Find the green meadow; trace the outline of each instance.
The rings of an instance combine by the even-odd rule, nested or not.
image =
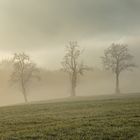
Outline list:
[[[66,99],[50,101],[37,102],[25,104],[3,107],[0,108],[0,140],[140,140],[140,94],[129,94],[127,95],[102,96],[88,97],[78,97]]]

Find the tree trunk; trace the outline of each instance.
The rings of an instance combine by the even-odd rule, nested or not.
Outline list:
[[[26,90],[24,86],[22,84],[22,95],[23,93],[25,103],[29,102],[28,101],[26,93]]]
[[[74,72],[71,79],[71,97],[75,97],[76,95],[76,88],[77,80],[77,76],[75,72]]]
[[[72,86],[71,93],[71,97],[75,97],[76,95],[76,88],[73,84]]]
[[[116,92],[115,90],[116,94],[119,94],[120,93],[119,82],[119,75],[120,74],[116,73]]]

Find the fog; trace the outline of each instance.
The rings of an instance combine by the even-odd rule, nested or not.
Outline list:
[[[130,51],[134,58],[134,62],[139,66],[140,53],[140,21],[139,17],[140,13],[140,0],[71,0],[23,0],[0,0],[0,60],[12,58],[14,53],[24,52],[27,53],[40,69],[41,81],[35,81],[29,85],[28,94],[29,101],[44,100],[69,97],[70,95],[70,83],[68,75],[61,70],[62,66],[61,63],[65,53],[65,47],[69,41],[77,41],[80,46],[84,51],[81,58],[87,66],[93,67],[93,71],[88,71],[78,79],[77,92],[77,96],[89,96],[107,94],[114,94],[115,82],[115,76],[109,71],[104,71],[100,57],[103,56],[104,50],[109,47],[112,43],[122,43],[127,44]],[[9,81],[12,71],[10,67],[5,67],[2,62],[0,69],[0,105],[4,105],[20,103],[24,102],[22,93],[17,86],[13,86]],[[140,81],[140,72],[139,67],[131,72],[125,72],[121,74],[120,81],[120,88],[123,93],[134,93],[140,91],[139,83]]]
[[[28,86],[27,89],[27,96],[29,101],[37,101],[54,99],[61,98],[66,98],[70,97],[70,83],[69,76],[65,73],[64,72],[59,70],[49,71],[45,69],[43,71],[43,68],[40,72],[41,80],[39,81],[35,81]],[[77,96],[89,96],[102,95],[106,94],[107,95],[111,94],[115,94],[115,76],[110,72],[102,70],[98,68],[94,68],[94,70],[89,72],[86,72],[83,77],[79,77],[78,81],[78,85],[76,90],[77,92]],[[0,99],[1,105],[15,104],[24,102],[24,99],[22,93],[18,87],[19,86],[13,85],[9,82],[9,76],[10,73],[4,69],[2,69],[0,75],[1,79],[0,80],[0,89],[1,97]],[[123,94],[128,93],[136,93],[140,91],[139,82],[139,71],[135,69],[135,72],[129,72],[123,73],[120,80],[121,80],[121,86],[120,84],[121,91]]]

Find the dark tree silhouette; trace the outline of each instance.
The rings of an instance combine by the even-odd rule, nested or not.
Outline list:
[[[24,53],[18,53],[20,54],[15,53],[14,56],[13,61],[14,65],[14,69],[12,74],[11,77],[11,82],[14,83],[18,84],[22,93],[24,97],[25,102],[27,103],[28,102],[27,95],[27,87],[31,81],[35,78],[39,79],[40,78],[39,75],[39,71],[36,67],[36,65],[32,62],[31,61],[29,56]]]
[[[76,95],[77,79],[79,75],[83,75],[84,71],[90,69],[86,66],[79,60],[82,53],[82,52],[79,48],[79,46],[77,42],[75,41],[71,41],[66,47],[66,55],[65,55],[62,63],[63,69],[63,70],[69,74],[71,83],[71,96],[76,96]]]
[[[129,52],[127,45],[123,44],[115,44],[113,43],[109,48],[104,51],[104,57],[102,57],[103,64],[106,70],[112,70],[113,74],[114,72],[116,76],[116,88],[115,92],[118,93],[120,93],[119,83],[119,79],[120,73],[126,70],[133,70],[131,69],[137,66],[132,62],[133,57]]]

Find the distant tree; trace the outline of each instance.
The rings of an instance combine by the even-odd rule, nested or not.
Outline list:
[[[116,78],[116,88],[115,92],[118,93],[120,93],[119,83],[119,79],[120,73],[126,70],[133,70],[131,69],[137,66],[132,62],[133,57],[129,52],[127,45],[123,44],[115,44],[113,43],[109,48],[104,51],[104,57],[102,57],[103,64],[106,70],[111,70],[114,74],[115,72]]]
[[[8,73],[6,74],[8,78],[10,76],[13,69],[13,61],[9,58],[6,59],[2,59],[0,62],[0,70],[6,72],[4,73]]]
[[[9,86],[9,78],[12,72],[13,68],[13,61],[9,58],[5,58],[7,59],[2,59],[0,62],[0,84],[1,82],[0,87],[1,85],[0,90],[7,90]]]
[[[5,59],[2,59],[0,62],[0,69],[4,69],[9,70],[10,68],[10,71],[13,67],[13,61],[9,58]]]
[[[24,97],[24,99],[26,103],[28,102],[27,95],[27,86],[31,83],[34,78],[37,79],[41,78],[39,76],[39,70],[37,69],[35,64],[31,61],[29,56],[24,53],[15,53],[13,59],[14,66],[12,75],[11,76],[11,82],[14,83],[18,84],[22,93]]]
[[[85,70],[89,70],[89,68],[83,64],[84,63],[79,60],[81,56],[82,52],[79,48],[79,46],[77,42],[75,41],[71,41],[66,47],[66,53],[62,62],[63,70],[69,74],[71,83],[71,96],[76,96],[76,95],[77,79],[79,75],[83,75],[83,74]]]

